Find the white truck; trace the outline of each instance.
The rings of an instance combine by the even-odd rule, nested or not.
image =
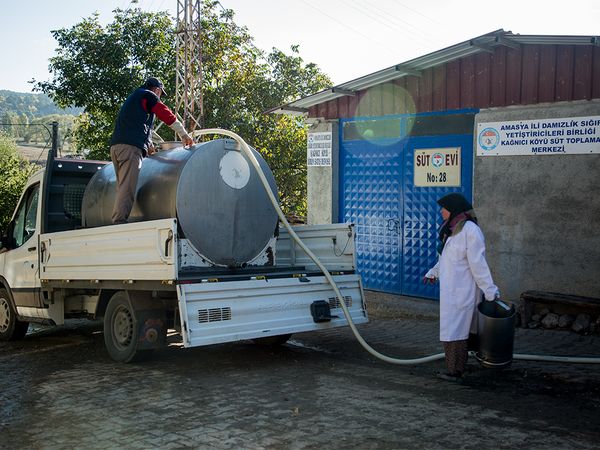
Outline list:
[[[294,333],[325,329],[347,325],[338,300],[323,274],[283,229],[270,240],[268,247],[247,264],[214,264],[197,249],[182,229],[179,218],[186,215],[180,210],[170,217],[146,220],[140,216],[133,222],[119,225],[85,226],[85,214],[82,222],[82,203],[94,176],[113,165],[95,161],[55,158],[50,156],[45,169],[34,174],[27,183],[7,230],[3,233],[0,257],[0,340],[13,340],[25,337],[30,322],[59,325],[69,318],[103,318],[105,344],[111,358],[126,363],[166,345],[167,330],[177,330],[185,348],[249,339],[272,344],[284,343]],[[356,271],[354,248],[354,226],[346,224],[294,226],[296,232],[334,276],[354,322],[358,324],[368,322],[360,278]],[[232,160],[243,162],[238,155],[226,155],[236,151],[235,143],[228,141],[222,157],[214,169],[228,183],[226,172]],[[203,146],[198,145],[187,151],[201,151]]]

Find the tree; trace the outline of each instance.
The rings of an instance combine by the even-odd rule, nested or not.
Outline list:
[[[306,129],[302,120],[283,116],[265,115],[264,111],[325,88],[332,83],[314,64],[305,64],[295,45],[290,56],[275,48],[269,55],[255,47],[248,30],[235,24],[233,11],[221,8],[217,1],[204,0],[202,15],[203,81],[204,123],[207,128],[225,128],[236,132],[261,152],[273,170],[285,212],[304,215],[306,211]],[[173,93],[175,85],[175,27],[171,18],[165,13],[152,13],[133,8],[125,11],[117,9],[112,23],[103,28],[95,15],[70,28],[52,31],[58,42],[57,54],[49,61],[54,78],[50,81],[36,83],[36,88],[46,93],[61,107],[76,106],[85,108],[85,113],[80,117],[75,133],[78,147],[92,150],[90,158],[108,159],[108,144],[118,109],[128,94],[149,75],[161,77]],[[162,126],[159,133],[170,140],[169,130]],[[165,100],[172,103],[174,95]]]
[[[15,131],[16,118],[16,114],[12,112],[7,111],[0,117],[0,124],[1,122],[0,128],[3,133],[8,136],[13,136]]]
[[[100,24],[98,13],[67,29],[53,30],[52,34],[58,43],[57,54],[50,59],[50,70],[54,76],[51,81],[37,82],[34,88],[45,92],[60,107],[85,107],[85,113],[80,116],[74,134],[79,149],[89,149],[89,158],[108,159],[108,144],[119,108],[129,93],[149,75],[158,75],[174,80],[174,30],[172,22],[166,13],[152,13],[134,9],[122,10],[117,8],[114,21],[105,27]]]
[[[27,180],[35,168],[35,166],[26,162],[18,156],[16,143],[12,138],[0,132],[0,230],[4,232],[19,199],[23,188]]]

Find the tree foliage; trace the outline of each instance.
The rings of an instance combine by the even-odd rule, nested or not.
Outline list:
[[[159,74],[168,79],[173,79],[175,60],[173,36],[174,30],[172,22],[166,13],[159,14],[133,9],[124,10],[116,9],[114,21],[106,26],[100,25],[98,13],[71,27],[51,31],[58,44],[55,56],[51,57],[49,68],[53,75],[53,80],[35,83],[35,88],[44,92],[60,107],[82,107],[86,112],[78,117],[75,137],[79,148],[90,150],[89,158],[108,159],[108,144],[119,108],[129,93],[143,82],[147,76]]]
[[[0,132],[0,229],[4,232],[19,199],[23,188],[28,178],[32,173],[35,167],[34,165],[28,163],[19,157],[17,153],[17,147],[14,139]]]
[[[269,109],[323,89],[332,83],[314,64],[306,64],[300,56],[297,45],[291,48],[291,56],[275,48],[268,54],[256,48],[247,29],[235,24],[233,10],[223,9],[217,1],[204,0],[202,4],[203,100],[205,126],[229,129],[237,133],[263,154],[274,173],[279,188],[282,205],[287,213],[306,214],[306,129],[302,119],[263,113]],[[61,107],[76,106],[85,108],[75,132],[78,146],[91,150],[90,158],[107,158],[109,140],[119,108],[127,95],[149,75],[162,77],[171,93],[175,91],[175,24],[166,13],[145,12],[133,7],[125,11],[116,9],[113,22],[104,27],[99,23],[97,14],[69,28],[52,32],[58,43],[56,54],[49,62],[53,77],[51,81],[37,83],[36,88],[46,93]],[[159,132],[167,139],[172,137],[165,134],[165,126]],[[173,95],[165,100],[172,107]]]

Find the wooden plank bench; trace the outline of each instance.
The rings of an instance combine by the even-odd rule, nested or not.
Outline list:
[[[520,297],[521,301],[520,309],[521,315],[521,326],[527,328],[536,309],[540,309],[546,307],[556,313],[561,314],[571,314],[576,315],[580,313],[586,313],[596,317],[600,312],[600,298],[589,297],[542,291],[530,290],[522,293]]]

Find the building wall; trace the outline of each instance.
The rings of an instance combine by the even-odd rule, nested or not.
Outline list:
[[[553,155],[486,157],[474,157],[474,205],[486,238],[488,262],[496,283],[506,299],[516,299],[525,290],[533,289],[588,296],[600,297],[600,153],[576,155]],[[558,103],[526,107],[522,106],[482,110],[476,117],[475,130],[480,122],[591,116],[600,116],[600,101],[591,101]]]
[[[420,76],[408,76],[310,107],[308,116],[320,122],[313,131],[326,131],[333,127],[333,167],[309,167],[308,172],[308,223],[330,223],[338,218],[339,191],[337,118],[371,117],[473,108],[480,110],[475,123],[486,122],[600,115],[600,46],[594,45],[522,45],[518,48],[496,47],[492,53],[484,52],[456,59],[422,71]],[[506,299],[515,299],[525,290],[534,289],[600,297],[600,154],[485,157],[474,157],[473,191],[474,201],[488,245],[488,260],[495,279]]]
[[[338,123],[335,119],[334,121],[318,121],[310,127],[309,132],[332,132],[332,166],[328,167],[307,167],[307,195],[308,209],[307,224],[328,224],[336,222],[338,217],[339,201],[338,193],[339,189],[339,142]]]
[[[420,76],[408,76],[360,91],[353,96],[345,96],[311,107],[308,113],[309,117],[320,117],[328,119],[403,114],[473,108],[483,108],[600,98],[600,47],[595,45],[521,45],[518,49],[502,46],[496,47],[491,54],[485,51],[450,61],[422,71]]]

